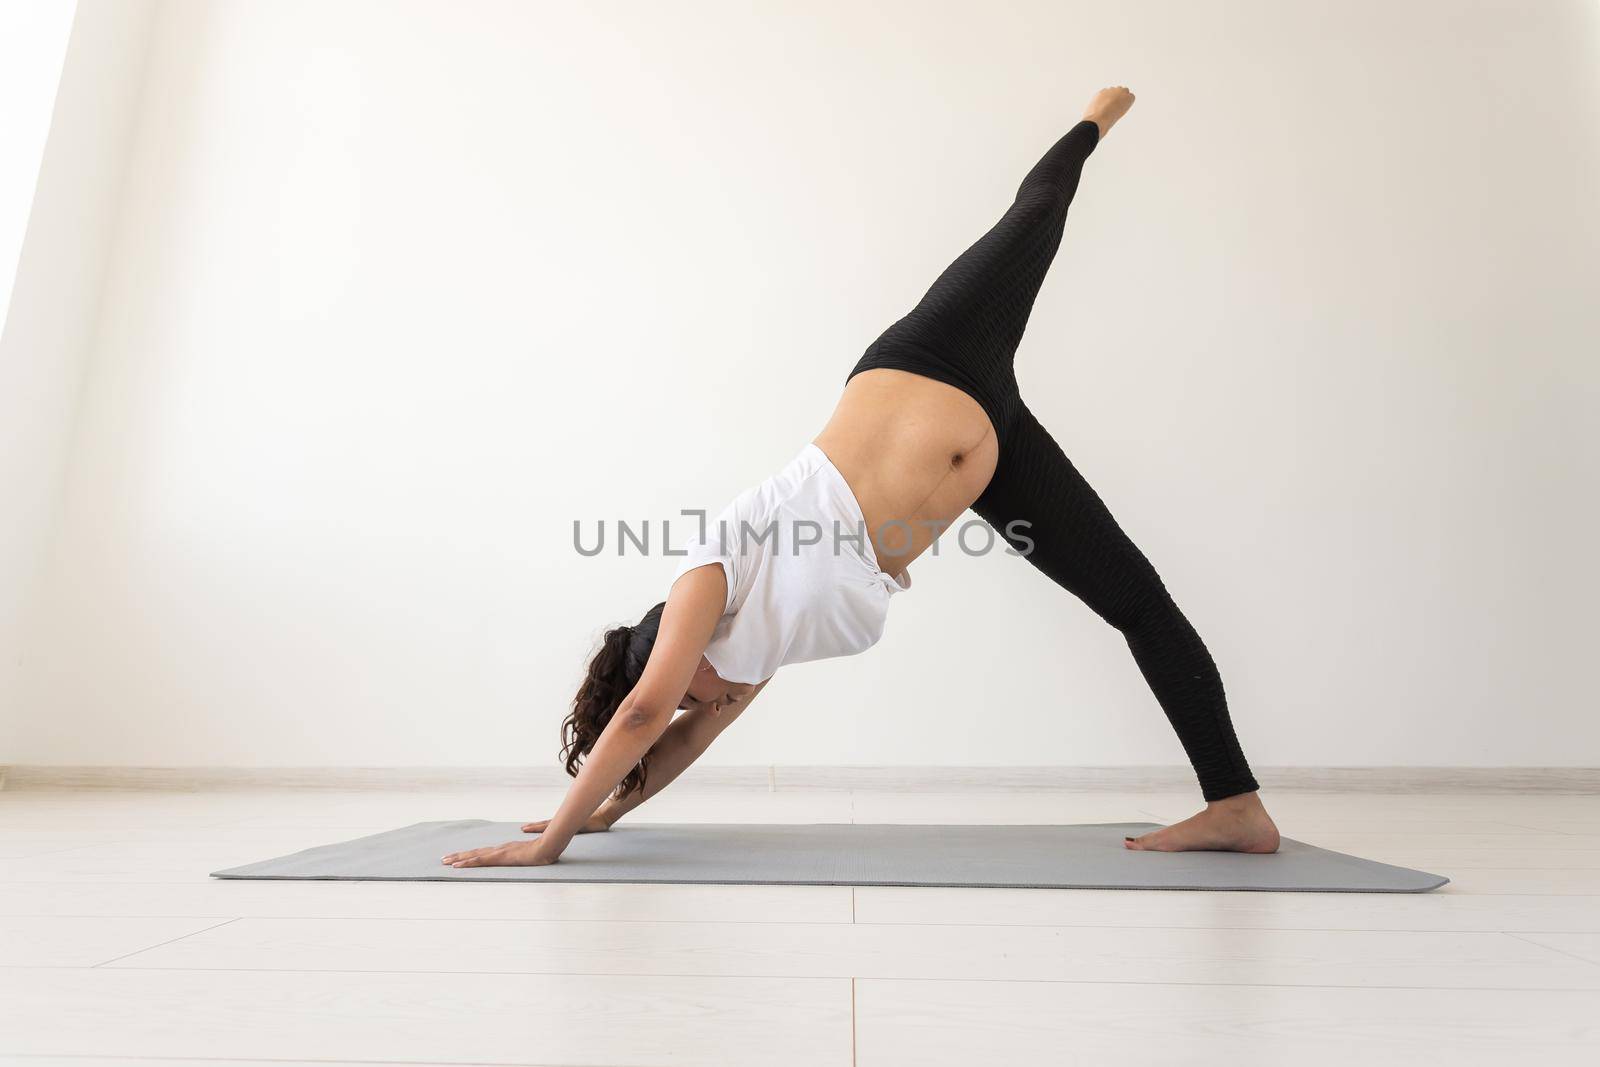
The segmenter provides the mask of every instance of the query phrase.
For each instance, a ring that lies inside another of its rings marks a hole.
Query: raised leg
[[[1061,242],[1065,221],[1085,160],[1093,152],[1099,137],[1097,122],[1085,118],[1061,136],[1025,176],[1012,203],[1000,220],[945,268],[915,307],[873,341],[852,374],[873,367],[897,367],[939,377],[979,398],[1002,431],[1013,415],[1015,390],[1012,363],[1039,290]]]

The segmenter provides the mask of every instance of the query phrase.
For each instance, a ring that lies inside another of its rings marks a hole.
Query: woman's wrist
[[[548,832],[539,836],[534,843],[537,855],[552,862],[558,859],[570,842],[570,838],[564,840],[560,840],[550,837]]]

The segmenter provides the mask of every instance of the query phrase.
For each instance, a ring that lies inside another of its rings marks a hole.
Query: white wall
[[[19,655],[35,616],[41,571],[59,512],[76,404],[96,322],[120,187],[126,167],[151,6],[142,0],[84,0],[77,4],[52,1],[5,6],[0,43],[0,100],[4,101],[3,165],[0,170],[0,451],[0,711],[0,761],[13,753],[18,728],[32,729],[33,717],[57,713],[52,702],[18,694]]]
[[[0,325],[4,324],[17,264],[26,228],[76,5],[75,0],[0,0],[0,117],[6,132],[0,144]]]
[[[1102,84],[1132,85],[1139,104],[1093,156],[1019,359],[1025,395],[1155,563],[1218,657],[1248,754],[1258,764],[1600,764],[1589,650],[1597,594],[1595,278],[1600,234],[1600,25],[1586,2],[935,4],[896,3],[162,4],[61,529],[25,662],[26,713],[14,755],[19,763],[377,765],[546,763],[585,655],[605,624],[632,618],[664,594],[671,559],[578,557],[570,523],[714,507],[785,462],[819,429],[857,355],[1007,205],[1019,179]],[[706,759],[718,763],[1149,764],[1183,758],[1118,635],[1020,560],[947,553],[918,562],[881,646],[862,657],[790,668]]]
[[[73,1],[35,2],[0,0],[0,149],[0,487],[6,510],[0,525],[0,760],[5,757],[16,712],[13,695],[19,642],[27,617],[27,596],[39,569],[60,484],[60,464],[38,463],[33,453],[39,449],[49,458],[60,458],[60,443],[67,420],[49,415],[39,419],[34,394],[49,390],[60,377],[55,361],[33,359],[13,344],[4,327],[27,226],[76,5]]]

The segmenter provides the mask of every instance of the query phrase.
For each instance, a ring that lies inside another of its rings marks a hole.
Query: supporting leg
[[[1116,522],[1109,509],[1027,407],[1022,404],[992,482],[972,508],[1035,566],[1124,634],[1130,651],[1188,754],[1207,802],[1219,802],[1257,789],[1230,720],[1220,674],[1204,643],[1176,604],[1152,565]]]

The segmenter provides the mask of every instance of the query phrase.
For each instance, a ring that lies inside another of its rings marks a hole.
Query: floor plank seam
[[[855,920],[730,920],[718,918],[696,919],[634,919],[605,916],[590,918],[547,918],[416,915],[373,916],[369,915],[239,914],[226,917],[202,915],[96,913],[92,914],[12,913],[0,911],[0,919],[208,919],[285,921],[416,922],[507,923],[580,923],[693,925],[716,924],[735,926],[809,926],[840,927],[854,924]],[[975,923],[945,925],[1003,926],[1009,924]],[[884,923],[862,925],[909,925]],[[1015,924],[1051,926],[1059,924]],[[1574,930],[1559,933],[1588,933]],[[1448,930],[1419,932],[1454,932]],[[1263,929],[1256,926],[1242,929]]]
[[[230,1055],[219,1059],[211,1056],[163,1055],[150,1057],[138,1057],[138,1061],[156,1064],[171,1063],[196,1063],[208,1065],[243,1064],[284,1064],[314,1067],[321,1065],[372,1067],[598,1067],[592,1064],[570,1063],[565,1064],[548,1061],[537,1061],[403,1060],[273,1058]],[[128,1062],[128,1057],[118,1054],[52,1053],[9,1053],[0,1048],[0,1055],[8,1060],[37,1061],[41,1064],[63,1061],[92,1060],[120,1064]]]
[[[945,928],[982,930],[989,929],[1042,930],[1057,929],[1235,932],[1267,933],[1280,932],[1314,932],[1338,934],[1370,934],[1387,936],[1393,934],[1444,934],[1478,936],[1494,936],[1512,931],[1496,929],[1419,928],[1292,926],[1243,926],[1099,923],[1064,923],[1032,922],[1026,923],[917,921],[913,922],[879,921],[854,921],[849,925],[890,928],[912,927],[920,929]],[[1518,933],[1552,933],[1564,935],[1600,932],[1592,930],[1566,931],[1518,931]],[[790,925],[843,926],[843,923],[799,923]]]
[[[852,920],[732,920],[712,919],[678,920],[596,918],[592,919],[496,918],[440,916],[319,916],[297,915],[236,915],[214,925],[174,940],[179,940],[240,921],[282,922],[393,923],[609,924],[636,924],[743,927],[830,928],[849,926],[884,929],[981,930],[1088,930],[1289,933],[1307,932],[1336,934],[1409,935],[1452,935],[1466,937],[1492,937],[1545,933],[1566,936],[1576,934],[1600,933],[1600,930],[1529,930],[1340,926],[1189,925],[1164,923],[1022,922],[860,920],[852,913]],[[103,916],[1,916],[0,918],[150,919],[213,918],[208,916]]]
[[[1593,967],[1600,967],[1600,963],[1592,959],[1578,955],[1563,949],[1530,940],[1516,932],[1506,931],[1500,931],[1507,936],[1531,945],[1586,963]]]
[[[1515,930],[1444,926],[1424,927],[1232,925],[1205,924],[1060,922],[1007,922],[972,920],[953,922],[918,920],[861,920],[854,915],[847,920],[764,920],[621,918],[606,916],[590,918],[550,918],[413,915],[374,916],[370,915],[248,914],[225,916],[124,913],[53,913],[0,911],[0,919],[208,919],[286,921],[292,922],[399,921],[471,923],[552,923],[696,925],[716,924],[741,927],[786,926],[815,926],[948,927],[982,929],[1073,929],[1265,932],[1309,932],[1397,934],[1548,934],[1555,935],[1600,934],[1600,925],[1560,929],[1547,928]]]
[[[102,967],[126,959],[144,952],[151,951],[170,945],[189,937],[214,930],[240,920],[237,916],[209,926],[175,937],[155,945],[147,946],[93,965],[90,969]]]
[[[851,1066],[855,1067],[857,1060],[857,979],[852,975],[850,982],[850,1008]]]
[[[392,975],[436,980],[459,976],[511,978],[589,978],[754,981],[833,983],[841,981],[964,984],[1020,984],[1031,985],[1267,989],[1310,989],[1391,991],[1531,993],[1564,993],[1594,995],[1599,986],[1383,985],[1354,981],[1348,984],[1313,982],[1179,981],[1100,978],[970,978],[835,974],[791,974],[705,973],[558,971],[395,970],[336,968],[161,967],[133,966],[105,969],[99,964],[89,967],[47,967],[0,966],[0,971],[35,972],[42,970],[73,970],[85,973],[171,973],[195,975],[224,974],[266,974],[312,976],[349,975]]]

